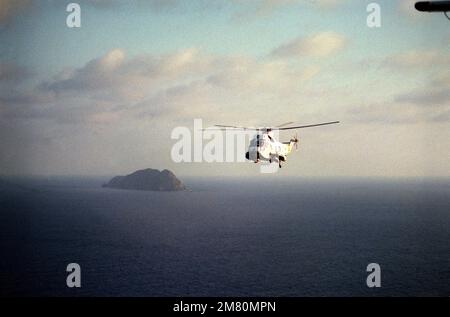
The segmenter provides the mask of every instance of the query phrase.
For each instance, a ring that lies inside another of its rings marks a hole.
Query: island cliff
[[[170,171],[166,169],[162,171],[149,168],[147,169],[139,170],[125,176],[118,176],[114,177],[102,187],[120,189],[139,190],[156,191],[176,191],[185,190],[186,188],[182,182]]]

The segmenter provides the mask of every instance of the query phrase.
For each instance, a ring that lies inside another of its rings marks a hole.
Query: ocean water
[[[107,179],[51,178],[52,179],[6,180],[0,181],[0,295],[5,296],[450,296],[450,180],[286,180],[262,183],[256,180],[228,179],[184,180],[191,192],[149,192],[106,189],[99,186]],[[80,264],[82,288],[72,289],[66,288],[66,265],[73,262]],[[381,288],[366,287],[367,265],[373,262],[381,265]]]

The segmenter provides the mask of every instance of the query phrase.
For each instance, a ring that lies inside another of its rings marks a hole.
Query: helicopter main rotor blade
[[[297,129],[313,127],[328,125],[341,123],[338,121],[334,121],[332,122],[321,123],[308,125],[297,126],[291,127],[279,128],[279,130],[284,130]]]
[[[245,129],[245,127],[238,126],[222,125],[214,125],[215,127],[224,128],[232,128]]]
[[[232,126],[228,125],[214,125],[214,126],[222,128],[228,128],[245,129],[253,130],[268,129],[272,127],[262,127],[258,128],[252,127]],[[288,122],[281,124],[274,127],[274,128],[278,128],[295,123],[293,122]]]
[[[201,130],[204,131],[242,131],[262,131],[266,129],[267,128],[254,128],[234,127],[230,127],[216,128],[213,127],[209,128],[205,128]]]
[[[288,125],[295,123],[293,122],[287,122],[276,126],[276,128],[278,128]]]
[[[247,127],[238,126],[220,125],[214,125],[214,127],[207,128],[201,130],[225,130],[229,129],[238,130],[255,130],[257,131],[262,130],[267,128]],[[217,128],[214,128],[215,127]]]
[[[292,122],[286,123],[283,124],[273,128],[269,127],[245,127],[239,126],[219,125],[214,125],[214,127],[202,129],[203,130],[225,130],[229,129],[238,130],[247,130],[262,131],[270,129],[277,130],[287,130],[314,127],[335,124],[337,124],[341,122],[339,121],[332,121],[334,122],[329,122],[314,124],[298,126],[290,127],[280,127],[289,124],[293,123]]]

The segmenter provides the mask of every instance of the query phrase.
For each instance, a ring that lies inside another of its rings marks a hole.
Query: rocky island
[[[186,188],[182,182],[170,171],[166,169],[162,171],[149,168],[147,169],[139,170],[125,176],[118,176],[114,177],[102,187],[118,189],[138,190],[157,191],[177,191],[186,190]]]

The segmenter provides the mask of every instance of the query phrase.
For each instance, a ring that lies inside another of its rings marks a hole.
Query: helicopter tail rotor
[[[298,150],[298,144],[299,140],[297,134],[297,132],[291,140],[291,143],[292,141],[296,151]]]
[[[298,148],[298,144],[299,140],[296,132],[295,137],[295,149],[297,152]]]

